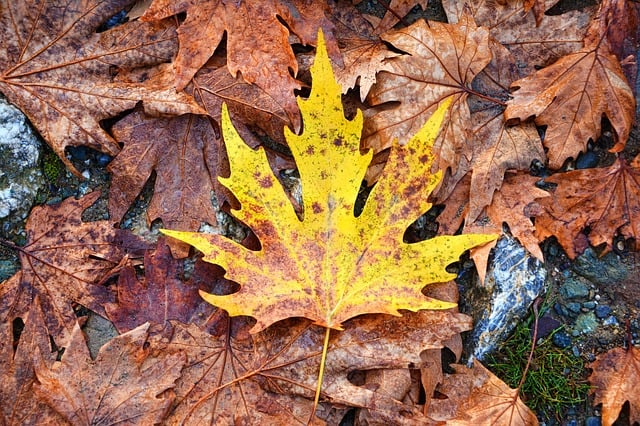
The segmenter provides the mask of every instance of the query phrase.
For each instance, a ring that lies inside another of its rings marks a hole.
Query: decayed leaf
[[[601,355],[597,356],[596,360],[589,367],[594,370],[588,380],[593,387],[592,391],[595,395],[594,405],[602,404],[602,421],[604,426],[610,426],[616,421],[625,402],[629,402],[629,422],[633,424],[640,421],[640,399],[638,391],[640,384],[640,350],[636,347],[632,346],[627,349],[621,348],[614,348]]]
[[[3,1],[0,5],[0,26],[7,31],[0,42],[0,91],[14,104],[22,110],[69,169],[79,175],[65,155],[65,147],[72,145],[84,145],[114,155],[119,151],[118,145],[100,125],[100,121],[132,108],[141,101],[148,112],[178,115],[187,112],[204,113],[186,94],[177,94],[173,88],[121,83],[110,77],[122,70],[170,61],[177,47],[175,29],[170,23],[162,23],[154,26],[146,23],[130,22],[100,33],[95,32],[99,26],[114,13],[133,3],[133,0],[114,0],[104,1],[88,0],[71,3],[59,0],[29,1]]]
[[[45,416],[52,416],[56,413],[36,398],[32,391],[32,387],[35,381],[35,375],[32,362],[32,353],[39,351],[42,355],[44,364],[48,366],[55,361],[57,352],[51,350],[42,312],[38,303],[34,303],[24,320],[25,326],[21,333],[15,352],[12,343],[15,337],[15,330],[11,322],[3,321],[0,325],[0,370],[3,374],[0,383],[0,423],[4,426],[17,426],[41,424],[41,419]]]
[[[376,25],[376,32],[380,34],[390,29],[395,25],[417,5],[420,5],[423,9],[427,7],[428,0],[391,0],[388,5],[385,14],[380,22]]]
[[[82,222],[81,213],[98,199],[99,193],[94,192],[78,200],[68,199],[58,205],[34,207],[27,221],[26,228],[29,234],[28,243],[23,247],[18,248],[22,269],[0,286],[0,321],[10,321],[18,317],[25,317],[37,295],[43,311],[47,313],[45,320],[48,331],[58,346],[65,346],[77,319],[71,303],[78,303],[105,317],[103,304],[115,301],[113,293],[99,282],[103,276],[118,264],[127,251],[122,244],[127,232],[114,229],[110,221]]]
[[[433,400],[431,404],[432,409],[429,414],[435,419],[446,421],[446,425],[466,425],[470,426],[481,424],[491,425],[526,426],[539,425],[535,414],[530,410],[518,396],[518,390],[512,389],[489,371],[480,363],[475,361],[472,369],[459,365],[450,366],[455,370],[455,374],[446,374],[443,385],[437,389],[448,398]]]
[[[536,67],[547,66],[562,56],[575,52],[581,48],[584,35],[595,12],[595,8],[584,8],[580,10],[572,11],[556,16],[545,16],[537,26],[534,14],[527,12],[525,6],[527,0],[496,1],[492,0],[474,0],[463,2],[455,0],[443,0],[443,6],[447,14],[448,22],[456,24],[464,12],[465,7],[469,7],[476,23],[489,29],[491,36],[510,51],[515,58],[515,63],[520,71],[527,74],[535,71]]]
[[[147,212],[147,223],[159,218],[163,220],[163,226],[170,229],[197,230],[203,221],[213,225],[217,224],[216,214],[211,201],[211,195],[218,158],[218,146],[211,123],[206,117],[189,114],[173,118],[150,118],[139,110],[128,115],[114,125],[112,131],[116,139],[124,144],[124,148],[110,164],[108,170],[113,174],[109,197],[109,212],[112,220],[119,222],[141,191],[154,170],[156,174],[154,190]],[[188,254],[188,246],[174,243],[174,253],[181,258]]]
[[[456,25],[433,22],[418,21],[409,27],[385,34],[381,38],[407,54],[388,60],[393,70],[379,73],[376,84],[372,87],[367,100],[373,105],[381,108],[370,108],[364,129],[363,145],[377,152],[389,147],[395,139],[403,144],[423,126],[427,119],[445,99],[451,99],[453,104],[446,117],[444,128],[433,149],[438,157],[432,171],[451,169],[452,174],[456,173],[466,141],[473,138],[469,127],[470,113],[467,101],[471,81],[490,61],[491,55],[488,45],[488,29],[476,26],[471,16],[465,14]],[[388,102],[400,102],[399,106],[393,107],[384,104]]]
[[[394,145],[382,176],[369,196],[361,215],[354,217],[354,204],[372,153],[360,154],[361,113],[351,121],[344,119],[340,87],[335,81],[326,52],[319,38],[319,48],[312,70],[313,88],[308,100],[299,101],[304,120],[304,132],[298,136],[289,131],[285,132],[300,172],[305,219],[300,220],[270,167],[262,150],[252,150],[242,141],[230,122],[227,111],[223,110],[223,130],[231,168],[231,177],[219,180],[235,194],[243,208],[232,212],[238,219],[250,226],[260,241],[262,249],[255,252],[220,235],[165,231],[169,235],[193,245],[205,254],[204,260],[218,264],[226,270],[226,277],[242,285],[238,293],[222,296],[203,294],[206,300],[228,312],[231,316],[248,315],[258,319],[252,332],[257,332],[277,321],[291,317],[306,317],[325,327],[339,329],[346,319],[365,313],[384,313],[399,315],[398,309],[416,310],[450,308],[452,304],[424,297],[420,290],[429,283],[448,281],[455,276],[444,268],[457,259],[464,250],[496,239],[495,235],[444,236],[408,245],[402,240],[405,229],[431,206],[426,197],[438,183],[441,173],[430,174],[433,157],[431,149],[447,107],[446,102],[436,111],[423,129],[404,146]]]
[[[171,322],[150,335],[151,347],[160,353],[186,352],[189,363],[176,383],[176,399],[166,422],[172,424],[307,424],[314,394],[316,377],[324,336],[323,330],[314,326],[308,320],[289,319],[251,336],[247,333],[249,326],[245,320],[233,318],[220,328],[221,333],[214,337],[192,324],[187,325]],[[408,313],[401,318],[386,316],[368,316],[350,320],[344,332],[333,334],[329,344],[323,391],[323,396],[332,403],[349,407],[370,407],[375,419],[385,419],[391,424],[413,424],[405,421],[426,421],[419,407],[405,404],[371,388],[354,385],[348,378],[355,372],[376,369],[420,368],[426,364],[419,354],[424,350],[441,348],[447,339],[471,327],[471,319],[465,315],[446,311],[422,311],[417,313]],[[331,404],[321,404],[318,415],[323,418],[330,414]]]
[[[226,31],[227,38],[227,67],[234,78],[239,72],[247,82],[255,84],[282,105],[295,129],[299,129],[300,121],[293,90],[300,88],[299,84],[290,73],[290,68],[296,76],[298,66],[288,39],[290,30],[306,45],[315,44],[317,28],[322,28],[331,38],[332,24],[324,15],[324,2],[311,2],[300,0],[251,0],[235,1],[205,0],[176,2],[172,0],[155,0],[141,19],[156,20],[186,12],[186,19],[178,29],[180,47],[176,61],[177,74],[176,85],[178,89],[184,88],[200,68],[206,63],[220,43]],[[338,46],[330,39],[333,58],[339,58]]]
[[[207,280],[211,283],[215,274],[215,266],[204,262],[197,262],[189,281],[184,281],[182,262],[174,259],[164,239],[160,238],[155,251],[146,251],[144,259],[144,278],[137,279],[135,269],[130,266],[123,268],[119,275],[117,285],[117,303],[108,303],[104,306],[108,316],[120,333],[131,330],[146,322],[162,324],[170,320],[175,320],[187,323],[193,322],[204,326],[213,314],[214,308],[200,297],[198,292],[203,274],[207,274]],[[210,285],[199,290],[211,291]],[[218,275],[222,276],[222,271],[218,271]]]
[[[535,124],[547,127],[544,144],[548,149],[549,166],[558,170],[568,157],[576,158],[579,153],[585,150],[590,138],[594,140],[600,135],[602,115],[606,115],[615,130],[618,140],[617,151],[626,143],[635,115],[635,97],[625,78],[618,59],[610,52],[603,28],[599,27],[599,21],[604,20],[609,2],[604,2],[599,12],[600,19],[595,19],[586,34],[583,49],[563,57],[553,64],[513,83],[512,87],[517,88],[505,111],[507,121],[516,118],[522,120],[535,116]]]
[[[536,234],[540,240],[554,234],[570,258],[574,258],[588,247],[588,243],[595,246],[605,243],[607,251],[611,249],[613,236],[618,232],[626,238],[635,238],[636,247],[640,247],[640,155],[629,165],[621,157],[610,167],[578,170],[554,175],[546,179],[546,182],[558,184],[556,190],[549,196],[538,200],[544,211],[536,218]],[[588,227],[590,231],[586,237],[581,232]]]
[[[162,420],[173,400],[171,391],[186,361],[185,353],[151,355],[146,341],[149,324],[145,324],[125,334],[115,337],[102,347],[95,360],[91,360],[80,326],[75,327],[71,341],[60,361],[49,367],[43,364],[40,353],[35,354],[35,370],[38,382],[33,387],[34,392],[70,424],[75,425],[102,424],[155,424]],[[45,424],[48,419],[41,419]]]

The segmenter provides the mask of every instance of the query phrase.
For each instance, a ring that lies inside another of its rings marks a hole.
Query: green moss
[[[531,364],[521,390],[521,395],[526,404],[535,412],[545,417],[553,416],[560,420],[563,411],[569,406],[585,402],[589,387],[586,379],[586,373],[582,359],[574,356],[569,350],[556,347],[552,342],[552,336],[558,329],[539,342],[534,351]],[[532,343],[530,329],[533,323],[533,313],[527,319],[519,324],[513,334],[504,344],[499,353],[487,359],[487,365],[495,374],[511,387],[515,388],[519,385],[527,363]]]
[[[44,156],[43,161],[43,172],[48,182],[55,184],[63,173],[65,169],[65,165],[53,151],[47,150]]]

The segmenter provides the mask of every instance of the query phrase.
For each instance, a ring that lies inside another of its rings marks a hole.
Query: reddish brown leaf
[[[110,191],[109,210],[111,219],[117,221],[121,219],[140,192],[153,171],[156,172],[154,192],[147,211],[148,224],[158,218],[162,219],[164,228],[197,231],[202,222],[216,225],[216,213],[210,200],[217,167],[218,146],[210,121],[204,117],[189,114],[173,118],[150,118],[140,111],[136,111],[119,121],[112,129],[115,139],[124,143],[124,148],[107,168],[113,175]],[[172,246],[177,257],[185,257],[188,253],[188,246],[174,242]]]
[[[296,75],[298,67],[288,39],[290,30],[306,45],[315,45],[318,28],[322,28],[328,38],[329,50],[334,58],[339,61],[339,51],[331,36],[333,24],[324,16],[325,2],[309,2],[301,0],[277,0],[209,1],[205,0],[176,2],[172,0],[155,0],[142,18],[148,20],[157,20],[186,11],[186,19],[178,29],[180,47],[176,61],[177,76],[176,85],[178,89],[185,88],[198,70],[206,63],[220,43],[225,32],[227,36],[227,68],[235,78],[239,72],[247,82],[255,84],[281,104],[294,128],[299,130],[300,124],[299,114],[293,91],[301,86],[290,73]]]
[[[427,7],[428,0],[391,0],[387,6],[387,10],[382,19],[376,26],[376,32],[380,34],[392,28],[417,5],[420,5],[423,9]]]
[[[117,303],[107,303],[105,309],[109,318],[121,334],[147,322],[162,324],[170,320],[176,320],[185,323],[195,323],[205,327],[215,308],[200,297],[198,290],[212,291],[211,284],[216,276],[221,277],[224,272],[219,268],[203,261],[197,262],[190,281],[185,282],[182,262],[174,259],[164,239],[160,238],[155,251],[146,251],[144,259],[144,277],[137,279],[135,269],[130,266],[123,269],[119,276],[117,286]],[[203,274],[208,274],[209,285],[198,286]]]
[[[640,349],[632,346],[626,349],[622,348],[614,348],[603,354],[598,356],[590,366],[593,372],[589,378],[595,398],[594,405],[602,404],[602,421],[605,426],[610,426],[616,421],[624,404],[629,402],[629,424],[640,422],[640,399],[638,391],[640,384]]]
[[[10,322],[18,317],[24,318],[37,296],[42,307],[42,311],[47,313],[45,320],[48,331],[58,346],[65,346],[77,319],[71,303],[78,303],[105,317],[103,303],[115,302],[113,293],[100,283],[101,278],[120,262],[126,251],[121,242],[126,232],[112,228],[110,221],[82,222],[81,213],[98,198],[99,193],[94,192],[78,200],[68,199],[58,205],[34,207],[25,225],[29,235],[27,245],[18,248],[22,269],[0,286],[0,320]]]
[[[32,391],[32,387],[35,381],[35,374],[32,363],[32,354],[39,351],[42,355],[42,362],[49,367],[55,360],[57,353],[51,349],[42,313],[38,304],[34,302],[29,313],[24,318],[25,327],[21,332],[15,352],[12,344],[16,331],[10,322],[5,321],[0,324],[0,370],[2,374],[2,380],[0,380],[0,423],[4,426],[17,426],[41,424],[42,417],[55,415],[54,411],[41,401],[36,398]]]
[[[163,419],[174,398],[171,390],[186,361],[185,353],[162,353],[152,356],[147,339],[148,323],[127,333],[116,337],[102,347],[95,360],[91,359],[79,326],[74,327],[71,341],[60,361],[49,367],[42,361],[42,354],[35,353],[35,370],[38,382],[33,387],[35,394],[52,408],[71,425],[104,424],[157,424]],[[49,419],[43,418],[45,424]]]
[[[552,195],[539,199],[539,203],[544,210],[536,220],[536,234],[540,240],[554,234],[571,259],[574,258],[587,248],[586,240],[594,246],[606,243],[606,251],[611,250],[613,236],[618,232],[626,238],[635,238],[636,247],[640,247],[640,155],[629,165],[621,157],[610,167],[578,170],[551,176],[545,180],[558,185]],[[587,238],[581,232],[588,227],[589,231]]]
[[[65,148],[70,145],[84,145],[114,155],[119,151],[118,145],[100,125],[100,121],[112,117],[142,101],[146,110],[154,113],[173,114],[202,111],[189,96],[177,93],[171,88],[119,83],[114,78],[120,70],[171,61],[177,46],[175,28],[169,23],[154,25],[138,22],[130,22],[100,33],[95,31],[109,16],[131,4],[133,0],[113,0],[105,1],[87,0],[70,3],[58,0],[3,2],[0,11],[0,23],[7,33],[2,37],[0,52],[0,91],[24,112],[69,169],[79,175],[65,155]]]

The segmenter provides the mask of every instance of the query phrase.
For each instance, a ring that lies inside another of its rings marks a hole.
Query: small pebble
[[[612,325],[616,326],[620,324],[619,323],[615,317],[616,316],[611,315],[603,321],[603,325]]]
[[[569,302],[571,303],[567,303],[566,307],[571,311],[577,313],[581,312],[581,304],[576,302]]]
[[[598,158],[596,154],[592,151],[588,151],[579,155],[576,161],[576,169],[583,169],[596,167],[598,163]]]
[[[573,346],[572,348],[572,352],[575,357],[579,357],[580,356],[580,352],[577,346]]]
[[[585,420],[585,426],[601,426],[601,419],[602,418],[598,417],[590,416],[592,417],[587,417]]]
[[[82,172],[82,176],[86,179],[90,179],[91,175],[89,170],[87,169]]]
[[[594,309],[596,305],[595,302],[591,301],[583,303],[583,307],[589,309],[589,310]]]
[[[107,165],[112,159],[112,157],[108,155],[103,153],[103,154],[98,155],[97,160],[97,165],[101,167],[103,167]]]
[[[599,319],[603,319],[607,317],[611,314],[612,311],[610,307],[606,305],[600,305],[595,308],[595,314]]]
[[[564,331],[560,331],[556,333],[552,336],[552,341],[554,345],[560,348],[566,348],[572,345],[572,341],[571,337]]]

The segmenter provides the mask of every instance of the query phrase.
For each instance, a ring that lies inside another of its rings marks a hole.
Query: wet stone
[[[610,252],[599,258],[592,248],[588,248],[582,255],[576,258],[572,267],[573,271],[592,282],[598,284],[605,284],[623,281],[628,277],[628,270],[622,261],[614,252]]]
[[[585,313],[581,314],[577,317],[575,322],[574,331],[576,331],[580,334],[585,334],[593,331],[597,328],[598,324],[594,312]]]
[[[605,318],[611,314],[612,310],[609,306],[605,305],[600,305],[595,308],[595,313],[596,317],[600,319],[604,319]]]
[[[560,331],[556,333],[552,336],[552,341],[554,345],[560,348],[566,348],[572,345],[572,340],[570,336],[564,331]]]
[[[570,311],[574,313],[580,313],[581,311],[581,304],[577,302],[571,302],[566,304],[566,308]]]
[[[573,277],[566,280],[564,284],[560,287],[559,291],[561,296],[565,299],[569,300],[583,298],[587,297],[589,294],[589,287],[578,278],[577,277]]]
[[[583,308],[590,310],[594,309],[596,306],[595,302],[591,301],[590,301],[582,304]]]
[[[587,417],[585,420],[585,426],[601,426],[602,424],[601,419],[600,417],[590,416],[592,417]]]
[[[2,235],[7,237],[21,227],[45,181],[39,166],[42,144],[38,137],[32,129],[21,111],[0,97],[0,222]]]

